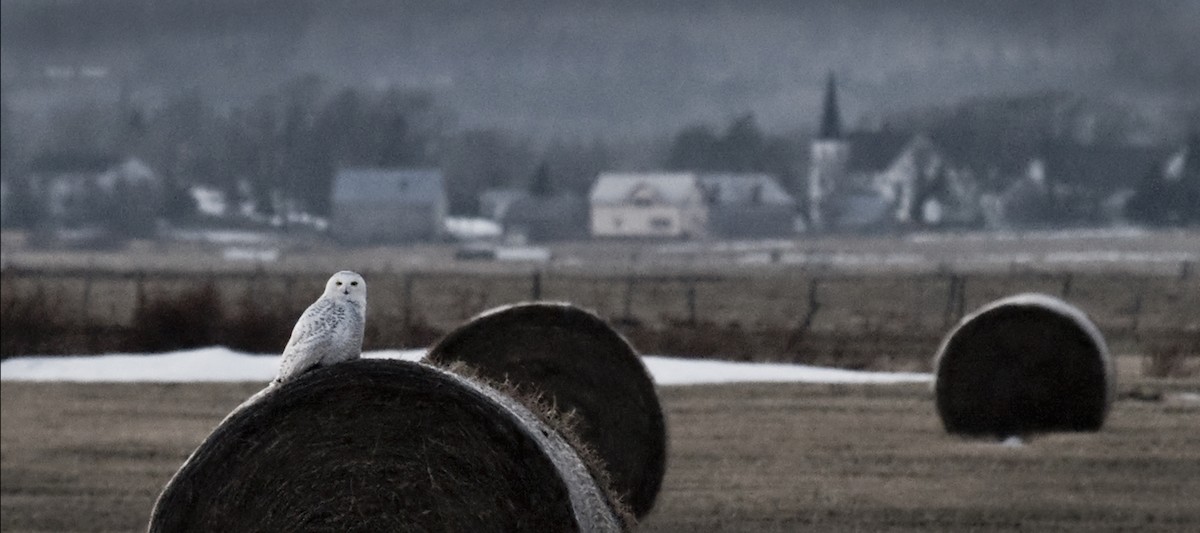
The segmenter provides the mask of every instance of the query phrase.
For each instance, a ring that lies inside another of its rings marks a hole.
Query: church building
[[[897,132],[888,130],[844,132],[838,101],[836,79],[830,74],[825,92],[820,127],[810,146],[810,163],[805,189],[809,226],[816,231],[876,230],[971,225],[981,220],[978,188],[970,168],[953,164],[936,143],[925,134]]]

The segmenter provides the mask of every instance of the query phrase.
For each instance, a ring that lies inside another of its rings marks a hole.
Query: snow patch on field
[[[1114,227],[1110,228],[1083,228],[1056,230],[1003,231],[999,230],[967,232],[912,233],[905,238],[910,242],[921,243],[970,242],[991,241],[995,242],[1018,241],[1072,241],[1086,239],[1110,240],[1115,239],[1139,239],[1151,234],[1147,230],[1135,227]]]
[[[278,356],[244,354],[220,347],[159,354],[117,354],[92,356],[19,357],[0,362],[0,381],[124,382],[265,382],[275,378],[278,366]],[[712,383],[769,382],[828,383],[891,383],[930,382],[930,374],[865,372],[802,365],[734,362],[647,356],[642,359],[658,385],[682,385]],[[391,350],[367,352],[363,357],[417,361],[425,355],[425,349],[413,350]]]
[[[765,382],[833,383],[892,383],[931,382],[931,374],[868,372],[802,365],[773,363],[751,363],[647,356],[643,359],[658,385],[678,385],[714,383]]]
[[[501,237],[504,229],[495,221],[483,218],[449,217],[445,219],[446,230],[452,236],[457,239],[466,241],[496,239]]]

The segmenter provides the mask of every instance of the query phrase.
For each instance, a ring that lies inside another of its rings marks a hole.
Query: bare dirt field
[[[1012,531],[1200,531],[1200,381],[1143,380],[1125,385],[1105,428],[1100,433],[1044,436],[1015,447],[945,435],[937,420],[928,386],[750,385],[670,387],[659,389],[667,414],[670,439],[667,475],[656,508],[640,526],[640,531]],[[6,531],[127,531],[143,529],[156,495],[173,472],[226,413],[262,384],[60,384],[4,382],[0,389],[2,428],[0,435],[0,528]]]

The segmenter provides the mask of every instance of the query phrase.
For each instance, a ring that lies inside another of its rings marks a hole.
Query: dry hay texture
[[[447,335],[430,350],[427,360],[436,364],[464,363],[485,377],[537,394],[561,412],[571,414],[575,434],[582,438],[583,444],[599,456],[613,487],[636,517],[644,518],[653,507],[665,472],[667,438],[663,413],[651,378],[635,349],[600,317],[566,303],[538,302],[501,307],[481,314]]]
[[[1082,311],[1054,297],[1031,293],[1012,296],[992,302],[961,321],[944,340],[935,360],[936,377],[935,386],[937,409],[947,431],[954,434],[1008,436],[1060,431],[1096,431],[1102,427],[1114,395],[1115,375],[1106,344],[1100,332]]]
[[[624,527],[610,495],[604,493],[566,440],[520,403],[477,381],[425,364],[385,360],[357,360],[315,370],[285,385],[266,388],[232,412],[188,459],[163,490],[151,516],[149,531],[621,531]]]

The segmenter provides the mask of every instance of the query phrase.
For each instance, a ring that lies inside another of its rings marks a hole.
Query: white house
[[[601,173],[591,189],[589,198],[591,209],[591,232],[594,237],[607,238],[687,238],[703,236],[706,232],[708,209],[704,190],[696,173]]]

